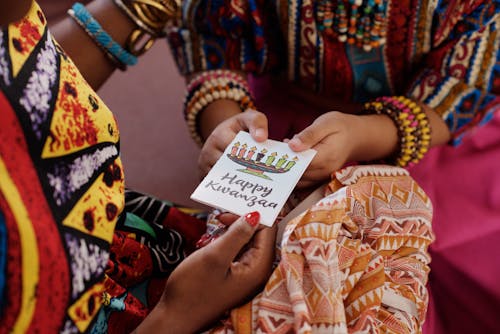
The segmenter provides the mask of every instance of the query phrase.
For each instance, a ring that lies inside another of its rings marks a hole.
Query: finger
[[[248,110],[243,113],[239,119],[241,127],[247,129],[251,135],[253,139],[257,141],[257,142],[261,142],[267,140],[268,136],[268,122],[267,117],[263,113],[253,110]]]
[[[303,174],[302,178],[301,176],[301,181],[314,181],[312,182],[320,181],[324,181],[329,179],[332,172],[336,171],[325,168],[322,169],[310,170]]]
[[[251,268],[267,267],[268,262],[272,261],[273,255],[274,254],[273,250],[275,246],[277,229],[275,225],[274,227],[263,227],[258,230],[253,237],[251,245],[248,250],[243,253],[240,257],[237,264],[242,264],[250,267]]]
[[[227,226],[229,226],[235,222],[239,217],[240,216],[231,213],[225,212],[217,216],[217,220],[223,224]]]
[[[224,152],[216,150],[212,150],[210,151],[202,151],[198,159],[198,166],[202,177],[204,177],[210,170],[222,154]]]
[[[329,123],[326,118],[319,117],[309,126],[299,133],[294,136],[288,143],[289,147],[294,151],[299,152],[310,148],[316,145],[327,136],[333,132],[330,128]]]
[[[306,180],[301,180],[297,183],[296,188],[298,189],[302,189],[312,187],[317,185],[320,184],[318,181]]]
[[[229,265],[237,256],[241,250],[252,238],[258,226],[260,219],[260,214],[256,211],[248,214],[237,219],[222,236],[208,246],[219,258],[222,263]]]
[[[229,145],[236,135],[238,131],[235,131],[229,127],[222,123],[221,126],[217,127],[207,139],[206,144],[218,150],[223,151]]]

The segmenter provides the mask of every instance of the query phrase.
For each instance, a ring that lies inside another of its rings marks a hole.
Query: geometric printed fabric
[[[431,225],[432,209],[429,198],[404,169],[388,166],[356,166],[346,168],[336,173],[327,190],[326,196],[306,211],[287,224],[281,246],[281,260],[262,292],[248,304],[233,310],[229,320],[212,331],[247,333],[257,332],[276,333],[343,333],[352,332],[375,333],[421,333],[428,303],[428,294],[425,286],[428,278],[430,258],[427,250],[434,238]]]
[[[38,5],[34,2],[25,18],[0,29],[0,116],[2,129],[0,133],[0,211],[7,230],[7,268],[0,267],[2,278],[4,268],[7,274],[7,287],[4,292],[4,302],[0,318],[1,332],[57,332],[71,328],[85,331],[101,304],[99,300],[104,288],[102,282],[109,257],[109,245],[112,240],[115,226],[124,204],[123,172],[118,150],[119,135],[113,115],[86,82],[75,66],[53,39],[47,28],[45,18]]]
[[[115,118],[103,102],[86,82],[73,63],[51,36],[39,6],[34,2],[26,17],[0,30],[0,209],[0,333],[48,332],[53,333],[98,332],[115,333],[132,332],[160,299],[165,281],[176,266],[195,246],[196,242],[206,229],[202,214],[198,212],[128,190],[128,209],[134,213],[125,212],[125,194],[123,168],[119,156],[119,134]]]

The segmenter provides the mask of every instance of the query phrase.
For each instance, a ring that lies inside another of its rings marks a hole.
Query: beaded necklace
[[[361,47],[367,52],[384,44],[385,40],[387,24],[386,15],[386,0],[319,0],[317,6],[317,12],[318,29],[323,32],[326,37],[331,38],[336,38],[342,42]]]

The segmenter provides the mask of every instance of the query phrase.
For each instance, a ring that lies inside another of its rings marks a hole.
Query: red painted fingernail
[[[254,227],[259,223],[260,219],[260,213],[257,211],[253,211],[255,212],[248,213],[245,217],[246,222],[253,227]]]

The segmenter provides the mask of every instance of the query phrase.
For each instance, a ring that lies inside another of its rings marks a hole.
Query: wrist
[[[134,333],[165,333],[188,334],[193,332],[196,330],[187,328],[189,323],[188,319],[183,319],[179,314],[175,314],[171,308],[169,308],[160,301],[135,330]]]
[[[239,114],[242,112],[240,106],[236,101],[225,99],[220,99],[222,100],[217,100],[211,103],[204,109],[200,112],[198,121],[200,134],[203,140],[205,140],[219,124],[229,118]]]
[[[219,69],[201,72],[191,79],[187,85],[187,92],[184,101],[184,115],[192,138],[198,145],[202,146],[204,142],[204,138],[207,138],[220,122],[235,114],[237,109],[237,113],[250,109],[255,109],[253,99],[247,81],[236,72],[224,69]],[[200,116],[202,113],[206,115],[212,112],[217,112],[208,119],[205,117],[201,121]],[[203,134],[201,131],[200,122],[204,121],[203,130]],[[239,108],[235,108],[233,103],[236,103]],[[214,103],[220,100],[224,102]]]
[[[353,133],[358,133],[357,137],[358,139],[355,143],[355,147],[353,151],[352,161],[370,161],[384,159],[394,155],[398,150],[399,143],[398,130],[389,116],[381,114],[381,115],[374,114],[372,115],[351,115],[356,118],[356,120]]]

